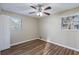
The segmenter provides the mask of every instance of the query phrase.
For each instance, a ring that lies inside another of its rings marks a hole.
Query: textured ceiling
[[[24,15],[33,17],[40,18],[40,16],[37,16],[36,13],[32,14],[30,14],[28,13],[32,11],[36,11],[36,12],[38,11],[30,7],[31,5],[36,6],[37,6],[37,3],[2,3],[1,5],[0,3],[1,8],[6,11],[14,12],[19,14],[23,14]],[[47,6],[51,6],[53,8],[50,10],[48,10],[46,11],[52,14],[63,11],[73,8],[79,7],[79,4],[77,3],[42,3],[40,4],[44,7],[42,8],[46,8]],[[45,15],[41,16],[43,17],[47,16]]]

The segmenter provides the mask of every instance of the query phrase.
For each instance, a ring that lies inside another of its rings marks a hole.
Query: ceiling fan
[[[45,8],[42,7],[44,6],[39,4],[36,6],[29,6],[32,8],[36,10],[37,10],[37,14],[38,16],[42,16],[43,14],[48,15],[50,15],[50,13],[46,11],[52,9],[51,6],[49,6]],[[31,12],[28,13],[31,14],[36,13],[36,11],[35,11]]]

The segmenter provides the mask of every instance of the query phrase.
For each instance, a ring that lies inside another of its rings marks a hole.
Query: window
[[[22,23],[21,18],[17,17],[10,17],[10,29],[13,30],[21,30],[21,25]]]
[[[79,31],[79,15],[72,15],[74,16],[62,17],[62,24],[61,24],[63,29],[74,30],[75,30]]]

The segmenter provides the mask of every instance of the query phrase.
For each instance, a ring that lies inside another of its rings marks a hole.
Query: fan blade
[[[32,7],[34,9],[35,9],[37,8],[33,6],[29,6]]]
[[[50,13],[44,12],[46,15],[50,15]]]
[[[43,10],[47,10],[52,8],[50,6],[46,8]]]
[[[36,12],[34,12],[29,12],[29,14],[32,14]]]

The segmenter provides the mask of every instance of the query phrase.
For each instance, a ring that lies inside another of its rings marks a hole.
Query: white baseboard
[[[11,46],[17,45],[20,44],[33,40],[38,39],[48,42],[61,46],[72,50],[77,51],[79,52],[79,49],[73,48],[62,44],[50,41],[51,40],[47,40],[38,38],[34,38],[32,39],[31,39],[19,42],[11,44]]]
[[[62,44],[50,41],[51,40],[40,39],[41,40],[52,43],[57,45],[60,46],[67,48],[72,50],[77,51],[79,52],[79,49],[73,48]]]
[[[39,39],[41,38],[34,38],[32,39],[31,39],[19,42],[11,44],[11,46],[12,46],[24,43],[32,40]]]

